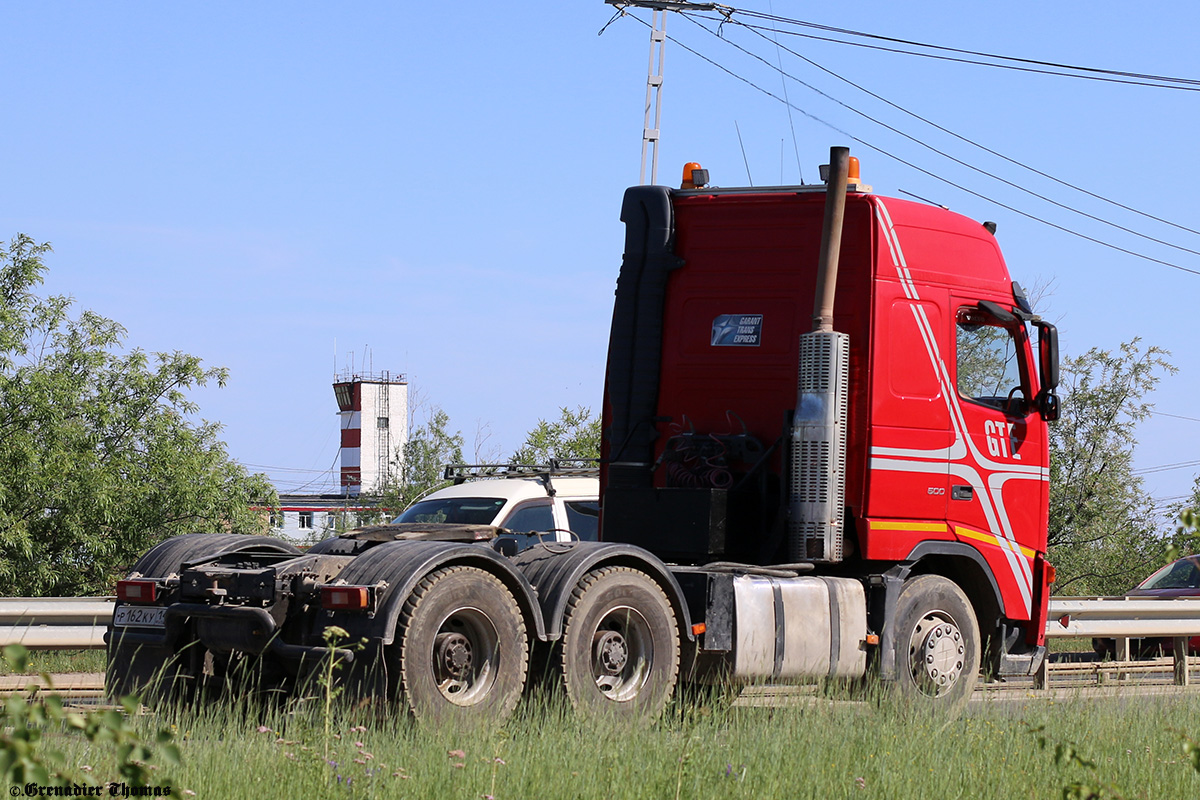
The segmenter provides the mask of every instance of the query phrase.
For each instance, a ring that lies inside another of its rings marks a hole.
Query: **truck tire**
[[[896,613],[895,661],[897,686],[901,695],[922,702],[955,710],[969,699],[977,682],[980,665],[980,647],[979,628],[973,608],[962,590],[950,580],[937,575],[920,575],[906,582],[899,594]]]
[[[497,577],[476,567],[454,566],[432,572],[420,582],[402,609],[396,639],[402,695],[415,717],[422,722],[459,717],[505,719],[512,713],[524,689],[528,665],[529,645],[524,619],[513,595]]]
[[[168,648],[127,642],[123,638],[124,629],[109,627],[105,684],[107,697],[115,699],[128,694],[142,694],[144,700],[160,699],[185,694],[191,681],[179,657]],[[178,572],[182,564],[209,556],[256,548],[278,553],[299,554],[299,550],[288,542],[272,537],[252,535],[195,533],[172,537],[160,543],[139,558],[130,573],[148,578],[162,578]]]
[[[643,572],[625,567],[606,567],[587,573],[573,592],[566,606],[561,653],[561,669],[566,692],[576,711],[588,716],[607,714],[650,720],[659,717],[672,694],[678,677],[680,649],[676,618],[668,598],[656,582]]]

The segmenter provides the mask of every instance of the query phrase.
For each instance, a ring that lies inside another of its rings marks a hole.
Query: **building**
[[[334,393],[338,403],[341,429],[340,469],[340,489],[345,496],[356,497],[361,493],[374,491],[399,477],[399,471],[408,437],[408,386],[404,376],[394,378],[386,371],[378,375],[360,375],[345,373],[334,384]]]
[[[298,542],[312,543],[367,522],[376,522],[394,517],[401,509],[381,509],[363,495],[375,492],[391,481],[399,480],[404,447],[408,440],[408,385],[404,376],[393,377],[390,372],[362,375],[347,371],[335,377],[333,388],[338,407],[340,433],[339,468],[336,480],[337,491],[318,494],[280,494],[280,508],[269,511],[272,532]]]
[[[302,494],[279,494],[280,507],[269,511],[271,532],[296,542],[311,544],[334,535],[340,531],[348,530],[361,525],[388,521],[400,512],[378,507],[369,503],[361,503],[343,494],[306,495]]]

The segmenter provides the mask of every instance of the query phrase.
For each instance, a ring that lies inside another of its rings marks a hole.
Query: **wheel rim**
[[[635,698],[647,681],[653,659],[653,645],[650,625],[641,613],[629,606],[620,606],[611,610],[601,619],[593,638],[591,651],[592,671],[597,689],[609,699],[615,701],[625,701]]]
[[[966,656],[966,649],[962,633],[952,616],[943,611],[931,611],[918,621],[910,638],[910,662],[912,678],[922,693],[936,697],[947,693],[953,689],[963,672]]]
[[[495,662],[498,655],[499,637],[496,628],[487,616],[477,609],[458,609],[444,620],[435,637],[431,655],[432,674],[438,690],[447,701],[462,706],[472,705],[487,696],[491,684],[495,679]]]

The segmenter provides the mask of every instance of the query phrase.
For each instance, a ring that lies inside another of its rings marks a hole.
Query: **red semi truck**
[[[300,552],[262,538],[190,535],[169,540],[145,555],[121,586],[109,640],[111,692],[167,685],[180,692],[228,684],[240,669],[270,689],[295,689],[328,657],[351,661],[349,678],[360,691],[400,699],[419,717],[510,713],[526,686],[531,659],[559,677],[579,710],[651,716],[661,712],[679,680],[711,673],[746,681],[876,675],[921,702],[954,706],[969,697],[981,670],[995,676],[1033,673],[1044,657],[1044,625],[1053,568],[1045,561],[1048,476],[1047,423],[1057,417],[1057,336],[1010,278],[991,227],[934,206],[875,196],[861,183],[844,148],[833,148],[828,185],[726,189],[708,187],[706,173],[690,164],[681,190],[649,185],[627,190],[622,211],[627,240],[615,298],[603,410],[601,542],[545,543],[515,553],[490,526],[397,524],[353,531]],[[358,652],[324,639],[332,625],[364,644]]]

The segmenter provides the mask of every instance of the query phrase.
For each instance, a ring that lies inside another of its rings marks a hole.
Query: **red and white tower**
[[[377,489],[398,477],[405,444],[408,438],[408,411],[407,382],[404,376],[393,377],[385,371],[378,375],[341,374],[333,385],[339,408],[341,435],[341,460],[340,487],[343,494],[354,496]]]

